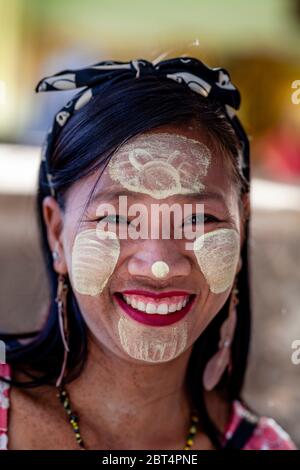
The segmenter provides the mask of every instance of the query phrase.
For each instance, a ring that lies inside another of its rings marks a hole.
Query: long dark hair
[[[185,126],[192,122],[198,122],[207,134],[212,143],[222,149],[222,155],[231,162],[235,181],[239,186],[241,194],[250,188],[240,172],[237,161],[240,144],[224,114],[221,104],[216,101],[198,95],[183,85],[170,80],[154,77],[145,77],[140,80],[128,79],[110,84],[103,85],[103,92],[97,95],[68,121],[57,138],[49,164],[51,171],[59,205],[64,210],[64,193],[73,183],[101,166],[105,166],[116,149],[123,143],[132,137],[152,129],[171,124]],[[13,368],[22,371],[30,379],[22,382],[11,380],[12,385],[27,387],[36,387],[43,384],[54,384],[59,374],[63,356],[63,347],[58,326],[57,307],[55,301],[57,286],[57,275],[53,269],[52,255],[48,244],[45,224],[42,212],[42,201],[50,193],[43,166],[40,167],[37,200],[37,212],[43,253],[49,279],[50,297],[49,311],[45,323],[30,342],[20,342],[18,336],[12,338],[5,335],[0,335],[7,344],[7,359]],[[238,275],[239,303],[237,308],[238,318],[234,340],[232,346],[232,373],[225,372],[216,390],[229,402],[240,398],[246,369],[250,336],[250,294],[248,260],[248,219],[244,225],[245,234],[245,242],[242,248],[242,268]],[[206,363],[218,348],[220,326],[228,315],[229,297],[223,307],[194,344],[187,370],[186,382],[191,399],[198,411],[203,428],[215,446],[220,447],[219,433],[207,410],[202,385],[202,376]],[[65,384],[71,381],[81,373],[87,357],[87,329],[74,295],[69,285],[68,302],[68,314],[70,334],[70,350]]]

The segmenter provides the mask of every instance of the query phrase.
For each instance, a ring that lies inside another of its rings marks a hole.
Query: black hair
[[[56,140],[49,165],[58,202],[63,210],[65,192],[79,179],[106,164],[116,149],[126,141],[135,136],[164,125],[185,126],[192,122],[199,123],[209,137],[212,143],[222,149],[222,155],[231,162],[234,178],[241,192],[247,192],[249,187],[240,170],[238,163],[240,144],[219,102],[197,95],[186,86],[169,80],[152,76],[139,79],[130,79],[102,85],[103,91],[75,113],[63,128]],[[54,384],[59,374],[63,356],[63,346],[60,334],[55,300],[57,287],[57,275],[53,268],[52,254],[47,239],[46,227],[43,217],[42,202],[49,192],[44,166],[40,166],[37,200],[37,211],[42,249],[49,279],[50,299],[49,311],[43,326],[30,342],[20,342],[18,334],[7,342],[7,359],[13,368],[26,374],[30,380],[22,382],[10,381],[13,385],[25,387],[36,387],[43,384]],[[238,275],[239,303],[237,307],[238,320],[232,347],[232,373],[225,372],[216,389],[229,402],[240,398],[246,369],[250,337],[250,320],[251,314],[248,257],[248,218],[244,224],[245,242],[242,248],[242,267]],[[215,424],[210,417],[205,403],[202,382],[202,376],[206,363],[218,348],[220,326],[228,315],[229,297],[223,307],[194,344],[187,370],[186,382],[191,399],[198,412],[203,429],[216,447],[220,448],[220,435]],[[72,381],[82,372],[87,356],[87,329],[75,297],[70,286],[67,299],[70,345],[65,383]],[[2,339],[8,340],[8,335],[1,335]]]

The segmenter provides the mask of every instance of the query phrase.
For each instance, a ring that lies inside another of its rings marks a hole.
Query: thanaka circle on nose
[[[166,277],[169,272],[169,268],[168,264],[163,261],[157,261],[153,263],[151,267],[151,271],[154,276],[158,278],[162,278]]]

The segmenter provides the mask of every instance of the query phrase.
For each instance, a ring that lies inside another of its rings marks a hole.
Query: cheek
[[[76,236],[72,251],[71,271],[73,282],[73,287],[79,294],[95,296],[101,293],[111,275],[114,270],[118,260],[120,252],[120,244],[114,232],[106,232],[94,229],[89,229],[81,232]]]
[[[217,294],[223,292],[230,287],[234,280],[240,251],[240,238],[238,233],[232,229],[225,229],[225,228],[206,233],[194,241],[194,252],[200,268],[212,292]]]

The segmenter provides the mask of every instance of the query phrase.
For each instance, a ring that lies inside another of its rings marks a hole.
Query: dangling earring
[[[56,300],[58,313],[58,318],[60,330],[61,335],[64,348],[64,354],[63,361],[60,374],[58,378],[56,383],[56,387],[60,387],[64,374],[66,367],[68,354],[69,350],[68,337],[68,324],[66,304],[67,304],[67,299],[68,285],[65,276],[59,273],[58,278],[58,283]]]
[[[236,286],[237,281],[235,281],[231,294],[229,309],[229,315],[222,325],[220,331],[220,340],[218,346],[218,350],[208,362],[205,368],[203,376],[203,386],[208,391],[210,391],[218,384],[227,366],[230,372],[232,367],[231,360],[231,351],[230,347],[232,343],[234,335],[237,320],[236,307],[239,301],[238,298],[238,290]]]
[[[58,246],[58,242],[56,241],[54,250],[52,251],[52,255],[53,261],[57,261],[59,259]]]

